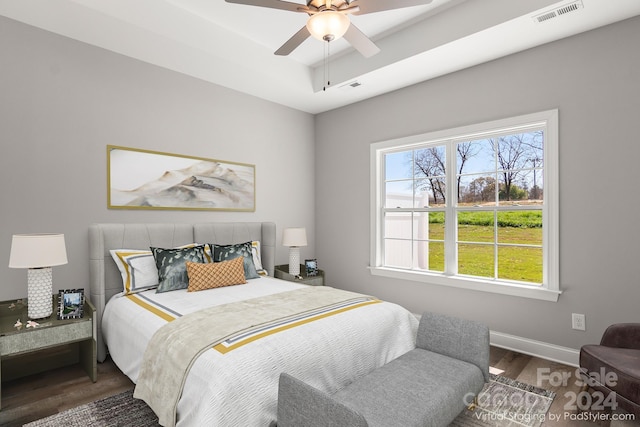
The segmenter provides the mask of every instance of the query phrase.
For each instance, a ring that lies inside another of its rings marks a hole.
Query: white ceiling
[[[306,24],[306,14],[227,3],[222,0],[0,0],[0,14],[37,27],[303,111],[319,113],[536,46],[586,31],[640,14],[640,0],[578,0],[583,8],[540,23],[532,17],[576,1],[536,0],[435,0],[427,5],[350,17],[352,22],[381,47],[381,53],[366,59],[342,40],[332,42],[328,71],[331,84],[325,91],[324,43],[310,37],[288,57],[277,56],[272,53]],[[355,88],[350,84],[357,81],[360,85]]]

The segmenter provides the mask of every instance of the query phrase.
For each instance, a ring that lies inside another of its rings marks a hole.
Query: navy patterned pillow
[[[159,293],[182,289],[186,289],[189,283],[186,265],[186,261],[201,263],[205,263],[205,258],[204,251],[205,245],[192,246],[194,247],[168,249],[152,247],[150,248],[155,260],[158,271],[159,284],[156,292]]]
[[[244,257],[243,264],[244,262],[245,278],[248,279],[259,278],[253,259],[252,250],[252,241],[241,243],[242,244],[224,245],[209,244],[214,262],[227,261],[241,256]]]

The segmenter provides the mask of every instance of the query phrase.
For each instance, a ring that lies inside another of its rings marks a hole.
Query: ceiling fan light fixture
[[[324,11],[311,15],[307,22],[306,26],[310,34],[315,38],[322,41],[331,41],[341,38],[349,28],[350,22],[349,18],[345,14],[332,10],[324,10]]]

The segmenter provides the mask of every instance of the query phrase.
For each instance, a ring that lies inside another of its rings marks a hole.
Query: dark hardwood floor
[[[134,385],[115,365],[111,360],[107,359],[104,363],[98,363],[98,379],[96,383],[92,382],[80,365],[75,365],[57,369],[7,382],[2,382],[0,418],[0,426],[5,427],[21,426],[26,423],[96,400],[123,392],[128,389],[132,389]]]
[[[2,383],[2,407],[0,411],[0,426],[21,426],[25,423],[133,388],[132,382],[109,360],[104,363],[98,364],[98,381],[94,384],[78,365],[59,369],[7,382]],[[543,425],[547,427],[596,427],[623,427],[640,425],[638,421],[628,421],[612,423],[602,420],[595,422],[576,419],[576,412],[566,408],[571,402],[571,396],[581,392],[582,388],[576,384],[575,368],[558,363],[498,348],[492,346],[490,363],[493,369],[501,371],[500,375],[543,388],[554,391],[556,396],[547,418]],[[559,380],[564,376],[566,381]],[[555,419],[550,419],[551,413]]]

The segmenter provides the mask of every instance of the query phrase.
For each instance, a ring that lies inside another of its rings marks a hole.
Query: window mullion
[[[455,141],[451,140],[446,142],[446,172],[445,176],[447,200],[445,212],[445,274],[450,275],[455,275],[458,273],[457,250],[457,207],[456,176],[456,158]]]
[[[493,230],[494,232],[494,243],[493,241],[494,249],[494,278],[499,278],[499,272],[498,265],[499,267],[498,258],[498,212],[497,208],[494,212]]]

